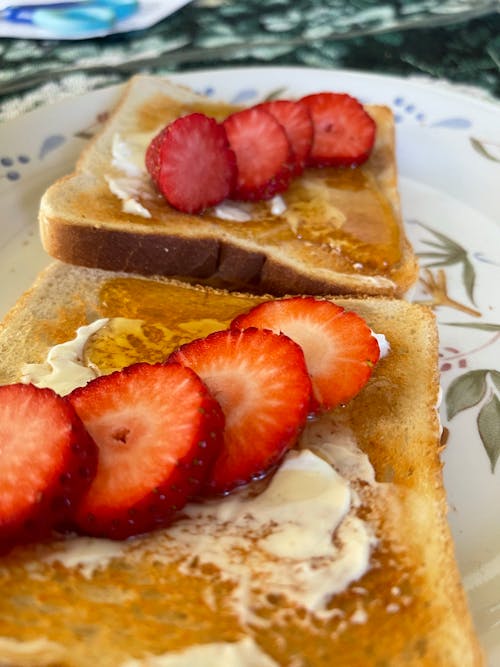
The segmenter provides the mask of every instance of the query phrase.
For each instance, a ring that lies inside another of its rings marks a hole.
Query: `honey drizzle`
[[[377,177],[392,159],[386,144],[376,145],[370,158],[362,167],[307,169],[303,176],[294,180],[289,188],[283,195],[288,209],[281,215],[272,215],[267,202],[250,203],[252,219],[244,223],[221,220],[210,210],[199,216],[191,216],[174,211],[163,199],[142,202],[152,212],[152,220],[158,220],[166,226],[178,224],[179,216],[205,226],[220,227],[238,238],[254,241],[258,240],[267,245],[278,246],[291,256],[312,262],[318,267],[347,273],[388,274],[401,261],[402,241],[398,214],[380,188]],[[193,112],[200,112],[213,117],[220,121],[239,108],[225,103],[194,102],[182,103],[163,94],[157,94],[137,110],[138,122],[132,131],[152,133],[178,117]],[[140,224],[148,224],[146,220],[139,219]]]
[[[234,317],[260,302],[262,298],[226,293],[212,293],[202,289],[175,284],[157,283],[137,278],[117,278],[105,282],[99,294],[99,310],[103,317],[111,318],[110,322],[89,338],[84,350],[84,362],[104,373],[108,373],[139,361],[153,363],[164,361],[173,349],[196,338],[203,337],[214,331],[225,329]]]

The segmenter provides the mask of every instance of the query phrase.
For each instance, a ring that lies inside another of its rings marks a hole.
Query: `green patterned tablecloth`
[[[381,2],[374,0],[199,0],[186,5],[174,14],[146,30],[75,42],[51,40],[0,39],[0,120],[7,120],[51,101],[122,81],[137,71],[161,73],[234,65],[304,65],[327,68],[343,68],[409,76],[420,75],[475,87],[489,96],[500,97],[500,17],[498,0],[396,0]]]

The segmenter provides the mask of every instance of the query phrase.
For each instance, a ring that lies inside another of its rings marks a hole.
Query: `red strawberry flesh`
[[[226,418],[223,447],[215,462],[207,489],[217,493],[225,492],[264,474],[279,462],[286,451],[294,445],[305,423],[311,394],[311,386],[302,351],[299,346],[287,337],[256,329],[221,331],[182,346],[169,357],[169,361],[182,363],[192,368],[203,380],[221,406]]]
[[[161,149],[164,140],[168,133],[168,126],[160,131],[151,141],[146,151],[145,158],[145,165],[148,172],[155,183],[157,185],[161,163]]]
[[[346,94],[326,92],[309,95],[302,98],[301,102],[309,108],[314,126],[314,135],[312,147],[307,163],[312,166],[355,166],[363,163],[369,156],[374,144],[376,127],[375,122],[364,109],[358,100]]]
[[[366,322],[354,312],[348,311],[331,302],[311,297],[293,297],[260,304],[245,314],[239,316],[231,323],[231,327],[241,329],[249,327],[258,327],[284,333],[302,347],[311,378],[315,400],[321,409],[330,409],[350,401],[367,382],[380,355],[378,344]]]
[[[52,529],[61,527],[69,520],[76,504],[91,482],[95,474],[97,463],[97,448],[69,403],[50,389],[39,389],[32,385],[14,384],[0,387],[0,452],[2,465],[0,499],[0,552],[19,542],[30,541],[48,535]]]
[[[230,194],[234,187],[236,176],[236,159],[228,143],[224,127],[212,118],[200,113],[193,113],[177,119],[154,138],[146,153],[146,166],[157,187],[171,206],[185,213],[199,213],[211,206],[218,204]]]
[[[69,399],[99,447],[99,463],[96,478],[81,503],[77,513],[77,523],[83,532],[94,535],[120,539],[168,524],[191,496],[197,494],[220,447],[224,420],[220,407],[197,376],[190,369],[177,365],[139,363],[107,376],[100,377],[70,394]]]
[[[295,177],[301,174],[306,164],[312,146],[313,136],[313,125],[311,116],[308,106],[299,101],[281,100],[273,100],[259,105],[256,107],[269,113],[283,126],[291,145],[294,154],[293,163],[293,176]]]
[[[257,107],[252,107],[232,114],[223,122],[230,145],[236,155],[237,167],[237,181],[231,197],[235,199],[250,200],[265,200],[287,189],[293,174],[293,152],[287,135],[283,127],[272,115]]]

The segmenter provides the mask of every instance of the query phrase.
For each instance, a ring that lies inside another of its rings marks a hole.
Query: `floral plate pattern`
[[[492,666],[500,664],[500,338],[500,222],[500,136],[498,132],[499,107],[455,91],[452,87],[364,73],[303,68],[267,68],[218,69],[176,75],[172,77],[204,94],[232,102],[249,104],[278,96],[296,96],[325,89],[349,92],[365,102],[388,104],[395,112],[401,197],[407,232],[421,261],[421,279],[408,298],[431,306],[436,314],[440,336],[440,366],[443,397],[440,411],[447,444],[443,453],[444,475],[450,509],[449,517],[459,563],[476,625]],[[120,85],[57,103],[0,126],[0,278],[1,284],[0,315],[4,314],[49,259],[40,247],[36,222],[39,197],[54,179],[71,170],[79,153],[103,123],[122,90]]]

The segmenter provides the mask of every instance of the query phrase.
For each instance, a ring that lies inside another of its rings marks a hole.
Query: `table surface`
[[[295,65],[349,69],[407,76],[418,75],[474,87],[487,96],[500,98],[500,4],[498,0],[318,0],[197,0],[186,5],[167,18],[148,29],[75,42],[59,40],[0,39],[0,121],[9,119],[61,98],[123,81],[136,72],[168,74],[172,72],[240,65]]]

